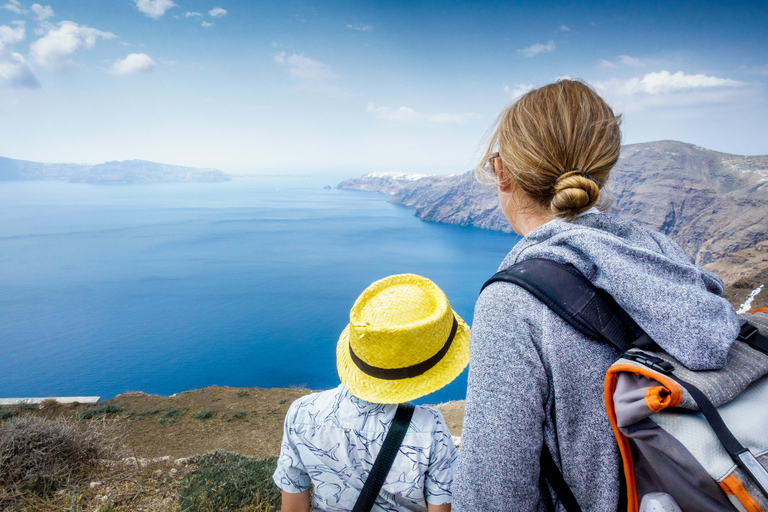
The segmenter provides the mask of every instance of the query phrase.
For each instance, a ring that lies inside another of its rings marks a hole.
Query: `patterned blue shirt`
[[[301,493],[314,484],[312,506],[316,512],[347,512],[352,510],[392,422],[397,406],[370,403],[353,396],[342,384],[335,389],[302,397],[292,404],[286,416],[280,457],[273,478],[279,488],[290,493]],[[376,512],[427,512],[427,502],[436,505],[451,504],[451,490],[456,453],[452,439],[440,411],[424,406],[416,406],[411,423],[389,473],[372,510]]]

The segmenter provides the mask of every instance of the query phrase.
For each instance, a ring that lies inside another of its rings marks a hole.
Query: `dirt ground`
[[[113,412],[100,419],[86,419],[77,423],[84,428],[104,428],[107,438],[117,440],[110,458],[92,472],[85,481],[67,487],[44,499],[29,495],[15,501],[16,505],[4,506],[3,491],[0,487],[0,511],[34,510],[44,512],[83,511],[110,512],[137,511],[178,512],[179,488],[182,478],[195,468],[185,458],[216,450],[224,450],[251,457],[264,458],[279,454],[284,416],[292,401],[313,391],[305,389],[271,389],[218,387],[214,386],[169,397],[154,396],[139,392],[127,393],[97,404],[102,409],[110,405],[121,412]],[[95,406],[89,405],[56,404],[48,401],[40,406],[13,407],[15,414],[52,418],[63,416],[74,419]],[[463,422],[464,401],[454,401],[434,406],[440,409],[453,436],[460,435]],[[258,507],[249,510],[263,510]]]
[[[262,458],[278,455],[282,436],[283,421],[288,408],[294,400],[314,391],[305,389],[283,388],[268,389],[256,388],[235,388],[214,386],[185,392],[169,397],[150,395],[140,392],[127,393],[99,403],[100,407],[111,403],[123,411],[109,414],[106,419],[85,421],[108,421],[118,433],[127,455],[142,458],[156,458],[166,456],[176,459],[200,454],[219,449],[238,453],[244,456]],[[460,435],[463,422],[464,401],[456,401],[434,406],[442,412],[452,435]],[[50,404],[29,413],[50,417],[62,415],[74,418],[92,405]],[[206,409],[210,410],[209,417],[200,413]]]
[[[726,285],[725,296],[734,307],[738,309],[747,299],[752,291],[763,285],[765,287],[754,298],[751,305],[751,309],[768,307],[768,241],[764,241],[749,249],[732,253],[721,259],[712,263],[705,265],[705,268],[719,275]]]

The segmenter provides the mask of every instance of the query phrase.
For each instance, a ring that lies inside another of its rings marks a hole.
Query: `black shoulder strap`
[[[483,285],[481,292],[490,284],[499,281],[508,282],[522,287],[547,306],[575,329],[590,338],[611,343],[623,352],[632,344],[638,341],[646,344],[653,343],[606,291],[597,288],[574,267],[545,259],[532,259],[523,261],[497,273]],[[549,484],[561,504],[567,512],[580,512],[581,508],[553,459],[548,447],[544,443],[540,457],[541,480]],[[547,489],[543,488],[545,495],[547,511],[554,511],[554,505],[551,500]]]
[[[767,354],[768,354],[768,337],[761,334],[755,326],[746,321],[741,321],[741,327],[738,339],[748,344],[755,349]]]
[[[591,338],[611,343],[623,352],[634,342],[643,335],[643,331],[637,325],[623,310],[608,293],[601,289],[597,288],[574,267],[549,260],[537,258],[523,261],[497,273],[484,284],[481,291],[493,282],[502,281],[512,283],[524,288],[552,310],[578,331]]]
[[[582,512],[574,496],[556,465],[549,449],[544,442],[540,456],[540,469],[542,477],[549,483],[558,499],[567,512]],[[548,511],[555,511],[554,505],[551,501],[548,490],[543,488],[545,495],[546,503]]]
[[[605,291],[594,287],[575,267],[544,259],[530,259],[514,265],[496,274],[483,285],[481,291],[491,283],[501,281],[513,283],[527,290],[578,331],[591,338],[610,342],[624,352],[631,344],[646,349],[653,349],[655,344]],[[716,409],[702,392],[693,385],[679,378],[668,370],[670,376],[688,390],[725,448],[734,461],[751,476],[764,492],[768,494],[768,472],[758,464],[753,455],[739,443],[725,425]],[[545,444],[540,457],[541,476],[552,488],[567,512],[579,512],[580,508]],[[757,328],[743,320],[738,339],[768,355],[768,338],[760,333]],[[547,493],[547,510],[554,510],[553,505]]]
[[[392,424],[386,436],[381,449],[366,480],[362,490],[351,512],[370,512],[389,472],[410,424],[414,409],[413,404],[405,403],[398,405]]]

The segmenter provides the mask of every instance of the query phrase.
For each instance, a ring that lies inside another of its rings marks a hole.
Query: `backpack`
[[[687,368],[660,348],[604,290],[595,287],[575,267],[544,259],[530,259],[498,272],[482,286],[499,281],[510,282],[527,290],[578,331],[591,338],[616,345],[623,353],[605,374],[605,408],[621,453],[623,468],[621,507],[630,512],[637,512],[639,502],[647,493],[662,492],[671,495],[683,511],[768,511],[768,352],[768,313],[741,315],[741,332],[731,347],[725,366],[718,370],[694,371]],[[567,512],[581,511],[545,444],[541,456],[541,473]],[[743,318],[761,326],[760,330]],[[547,510],[555,510],[550,501]]]

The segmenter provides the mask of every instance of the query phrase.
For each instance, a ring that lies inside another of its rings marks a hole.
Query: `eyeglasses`
[[[494,152],[489,158],[487,162],[485,164],[483,168],[485,172],[495,174],[495,166],[494,162],[497,158],[501,157],[500,156],[499,152]]]

